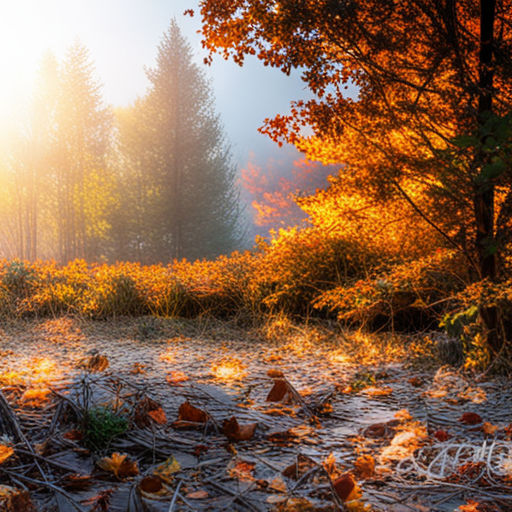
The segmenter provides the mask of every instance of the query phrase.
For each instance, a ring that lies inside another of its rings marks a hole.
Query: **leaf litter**
[[[317,331],[311,343],[303,329],[292,338],[270,340],[219,322],[208,325],[163,320],[154,338],[140,337],[140,319],[103,323],[63,320],[21,322],[3,327],[0,370],[0,510],[9,512],[128,511],[328,511],[481,510],[512,511],[512,401],[508,381],[496,379],[475,385],[454,368],[413,367],[383,357],[364,361],[345,353],[331,330],[323,343]],[[103,438],[92,427],[92,418],[100,419]]]

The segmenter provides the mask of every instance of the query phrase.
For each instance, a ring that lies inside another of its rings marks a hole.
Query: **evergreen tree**
[[[125,197],[136,206],[132,223],[132,241],[124,244],[136,249],[145,261],[167,261],[171,259],[212,257],[232,251],[240,241],[238,194],[235,187],[236,171],[219,117],[215,112],[211,87],[203,71],[194,63],[191,46],[182,35],[177,24],[173,19],[159,46],[156,67],[147,72],[151,84],[147,95],[133,106],[131,116],[124,113],[122,122],[119,126],[121,150],[126,160],[123,170],[128,186],[125,191],[134,186],[138,187]]]
[[[59,260],[66,261],[77,258],[96,259],[100,256],[100,241],[105,238],[108,225],[105,220],[108,206],[111,201],[112,180],[108,175],[106,167],[106,156],[110,140],[112,117],[110,109],[103,104],[99,85],[94,78],[94,69],[87,50],[79,41],[70,48],[62,67],[60,82],[60,92],[56,116],[57,130],[58,159],[53,177],[53,185],[55,189],[56,207],[55,215],[58,221]]]

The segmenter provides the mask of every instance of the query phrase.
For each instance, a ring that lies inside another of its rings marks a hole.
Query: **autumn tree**
[[[226,142],[219,116],[215,112],[211,86],[204,73],[194,61],[193,53],[190,45],[181,33],[177,23],[173,19],[159,46],[155,68],[147,71],[150,84],[147,94],[128,110],[120,113],[120,152],[127,158],[122,171],[135,190],[128,195],[131,201],[128,206],[134,215],[130,227],[132,240],[125,240],[125,244],[136,248],[137,257],[149,261],[168,261],[172,259],[214,257],[235,249],[240,239],[238,194],[235,187],[236,169],[232,161],[229,146]]]
[[[474,280],[498,281],[507,270],[504,255],[509,244],[512,204],[511,144],[512,64],[512,1],[506,0],[412,0],[403,3],[392,0],[285,0],[278,2],[271,0],[202,0],[201,5],[204,44],[212,53],[217,51],[241,64],[247,55],[256,55],[264,64],[280,68],[285,73],[300,67],[304,81],[315,95],[313,100],[294,102],[290,115],[268,120],[262,130],[277,140],[292,142],[313,160],[345,164],[344,172],[358,177],[352,182],[376,198],[400,198],[412,213],[438,232],[446,244],[463,253]],[[484,304],[480,312],[487,330],[489,346],[497,354],[504,340],[496,308]],[[424,199],[420,205],[403,184],[416,182],[422,188]],[[354,99],[346,95],[349,84],[358,87],[358,97]],[[312,127],[313,135],[305,137],[300,130],[305,125]]]

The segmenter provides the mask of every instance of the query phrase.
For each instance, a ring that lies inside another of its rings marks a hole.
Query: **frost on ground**
[[[454,511],[466,512],[512,510],[511,398],[508,381],[496,379],[476,384],[454,368],[431,366],[428,342],[345,333],[334,326],[295,326],[283,322],[250,331],[227,323],[146,318],[93,323],[65,318],[5,324],[1,329],[0,402],[0,511],[179,511],[208,510],[291,511],[298,510]]]

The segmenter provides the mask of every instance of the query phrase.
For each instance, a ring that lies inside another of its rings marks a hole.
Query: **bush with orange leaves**
[[[375,327],[406,329],[431,327],[437,328],[440,320],[457,302],[456,294],[465,288],[468,276],[461,275],[460,269],[465,267],[461,264],[459,255],[453,251],[440,249],[432,255],[405,263],[392,266],[389,270],[376,272],[365,279],[355,279],[350,283],[343,284],[324,293],[313,302],[315,307],[337,313],[339,319],[345,322],[359,325],[364,324]]]

